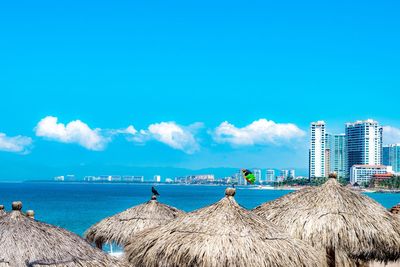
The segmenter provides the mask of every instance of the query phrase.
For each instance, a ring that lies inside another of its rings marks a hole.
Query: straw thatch
[[[7,214],[6,213],[4,209],[4,205],[0,205],[0,216]]]
[[[158,228],[145,230],[133,236],[125,251],[128,261],[134,266],[142,266],[153,267],[157,266],[206,267],[236,267],[240,266],[255,267],[272,266],[279,267],[296,266],[319,267],[324,266],[324,255],[302,241],[291,238],[277,227],[251,212],[239,206],[233,198],[236,189],[231,189],[226,190],[226,196],[218,202],[210,206],[192,212]]]
[[[12,212],[0,217],[0,267],[25,267],[23,266],[35,267],[45,266],[52,267],[99,267],[122,266],[117,260],[97,249],[93,247],[80,237],[64,229],[36,221],[26,216],[21,212],[22,204],[19,202],[14,202]]]
[[[151,200],[142,204],[128,209],[115,215],[104,219],[87,230],[85,236],[88,241],[94,243],[99,247],[106,243],[114,243],[123,246],[129,241],[132,235],[145,229],[162,225],[184,214],[184,212],[175,208],[158,202],[154,195]]]
[[[307,188],[284,196],[276,200],[261,205],[254,210],[257,214],[273,222],[287,230],[292,236],[306,241],[313,246],[326,249],[330,266],[354,266],[357,261],[367,261],[372,260],[387,261],[400,259],[400,245],[399,224],[389,212],[377,202],[366,196],[340,185],[336,179],[329,179],[325,184],[319,187]]]

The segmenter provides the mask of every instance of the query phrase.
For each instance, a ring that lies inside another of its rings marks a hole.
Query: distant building
[[[295,171],[296,170],[292,169],[290,170],[289,171],[289,178],[292,179],[296,179]]]
[[[356,183],[360,185],[363,183],[368,183],[370,180],[374,175],[385,174],[392,174],[393,172],[392,167],[390,166],[378,165],[353,165],[350,170],[350,181],[351,185]]]
[[[234,174],[235,180],[236,180],[238,185],[247,185],[247,181],[244,177],[241,171],[242,170],[237,170],[239,171]]]
[[[267,169],[266,174],[266,181],[269,182],[275,182],[275,170],[273,169]]]
[[[346,168],[346,153],[347,155],[346,146],[346,135],[344,134],[331,134],[328,139],[329,139],[330,153],[330,172],[332,173],[336,173],[338,177],[341,177],[346,178],[347,173]]]
[[[382,165],[382,128],[379,123],[373,120],[369,119],[364,121],[357,121],[353,123],[346,123],[346,137],[347,159],[346,167],[348,172],[352,172],[351,171],[352,166],[357,165]]]
[[[67,175],[64,177],[64,181],[76,181],[76,179],[75,175],[69,174],[71,175]]]
[[[326,148],[325,144],[326,140],[325,129],[325,121],[318,121],[316,122],[312,122],[310,128],[310,137],[309,160],[309,174],[310,178],[321,177],[325,176],[326,172],[325,171],[325,161],[326,151],[325,153]]]
[[[280,172],[280,178],[281,176],[283,180],[287,180],[285,179],[289,178],[289,170],[285,169],[282,169]]]
[[[174,181],[170,178],[166,178],[165,181],[167,183],[173,183]]]
[[[155,181],[153,182],[160,183],[161,181],[161,176],[159,175],[155,175],[153,180]]]
[[[127,182],[144,182],[144,176],[134,176],[126,175],[128,176],[123,176],[122,179],[122,181]]]
[[[331,134],[326,133],[325,136],[325,175],[323,176],[327,177],[329,176],[331,163],[331,145],[332,141],[331,138]]]
[[[400,174],[400,144],[389,144],[391,145],[384,146],[383,149],[383,164],[387,166],[392,166],[394,172],[398,174],[399,172]]]
[[[255,168],[257,169],[253,169],[253,173],[256,179],[255,183],[260,184],[262,183],[262,173],[261,169]]]

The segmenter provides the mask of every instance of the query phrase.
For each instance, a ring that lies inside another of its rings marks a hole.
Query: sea
[[[151,190],[152,184],[110,184],[35,182],[22,182],[20,183],[0,183],[0,204],[4,205],[6,210],[10,210],[12,201],[23,201],[23,210],[35,210],[35,219],[65,228],[81,236],[92,225],[105,217],[113,215],[135,205],[148,201],[151,197]],[[223,197],[226,186],[188,185],[174,185],[160,184],[156,186],[160,196],[159,201],[178,208],[188,212],[212,204]],[[238,203],[244,207],[250,209],[256,207],[264,202],[273,200],[291,192],[290,190],[261,190],[239,187],[235,197]],[[388,208],[400,203],[400,194],[392,193],[364,193]]]

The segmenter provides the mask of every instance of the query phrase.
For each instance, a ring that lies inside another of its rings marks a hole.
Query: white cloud
[[[0,151],[12,152],[16,153],[20,153],[24,154],[29,153],[29,149],[32,144],[32,139],[29,137],[22,136],[20,135],[12,137],[8,137],[5,133],[0,133]]]
[[[144,143],[150,140],[155,140],[165,144],[175,149],[183,151],[188,154],[192,154],[199,150],[199,145],[194,135],[194,131],[195,131],[202,126],[197,123],[187,127],[181,126],[173,122],[159,122],[161,123],[150,124],[147,130],[141,130],[130,137],[129,140],[139,143]]]
[[[92,150],[98,151],[103,150],[110,139],[106,137],[101,134],[101,129],[91,129],[88,125],[83,122],[79,120],[72,121],[67,124],[59,123],[57,117],[47,116],[40,121],[35,128],[36,136],[43,137],[52,140],[65,143],[76,143],[87,149]]]
[[[293,139],[305,136],[307,134],[293,123],[276,123],[273,121],[265,119],[260,119],[242,128],[239,128],[226,121],[220,124],[212,133],[214,141],[218,143],[228,143],[232,145],[241,146],[257,145],[278,144],[289,141]]]
[[[389,144],[400,143],[400,129],[395,127],[389,126],[384,126],[383,129],[383,140],[384,144]]]

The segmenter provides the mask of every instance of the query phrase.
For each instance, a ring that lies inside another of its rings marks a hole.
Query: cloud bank
[[[78,144],[83,147],[90,150],[99,151],[104,150],[106,146],[110,139],[106,137],[101,134],[101,129],[92,129],[85,123],[79,120],[75,120],[68,123],[66,125],[58,122],[58,117],[48,116],[39,121],[35,129],[36,136],[64,143],[74,143]]]
[[[242,128],[237,127],[227,121],[223,122],[213,131],[212,135],[215,142],[220,143],[226,143],[236,146],[267,145],[272,144],[276,145],[287,142],[296,138],[304,137],[306,133],[294,124],[290,123],[275,123],[274,121],[265,119],[259,119]]]
[[[400,129],[395,127],[389,126],[384,126],[383,129],[383,139],[384,144],[391,144],[400,143]]]
[[[155,140],[164,144],[174,149],[183,151],[188,154],[192,154],[199,150],[200,147],[195,137],[194,133],[200,125],[198,124],[194,124],[187,127],[179,125],[174,122],[161,122],[149,125],[147,130],[141,130],[137,133],[134,133],[130,140],[134,142],[143,143],[151,140]]]
[[[4,133],[0,133],[0,151],[12,152],[17,153],[25,154],[29,153],[29,148],[31,147],[32,143],[32,139],[29,137],[18,135],[19,136],[9,137]]]

